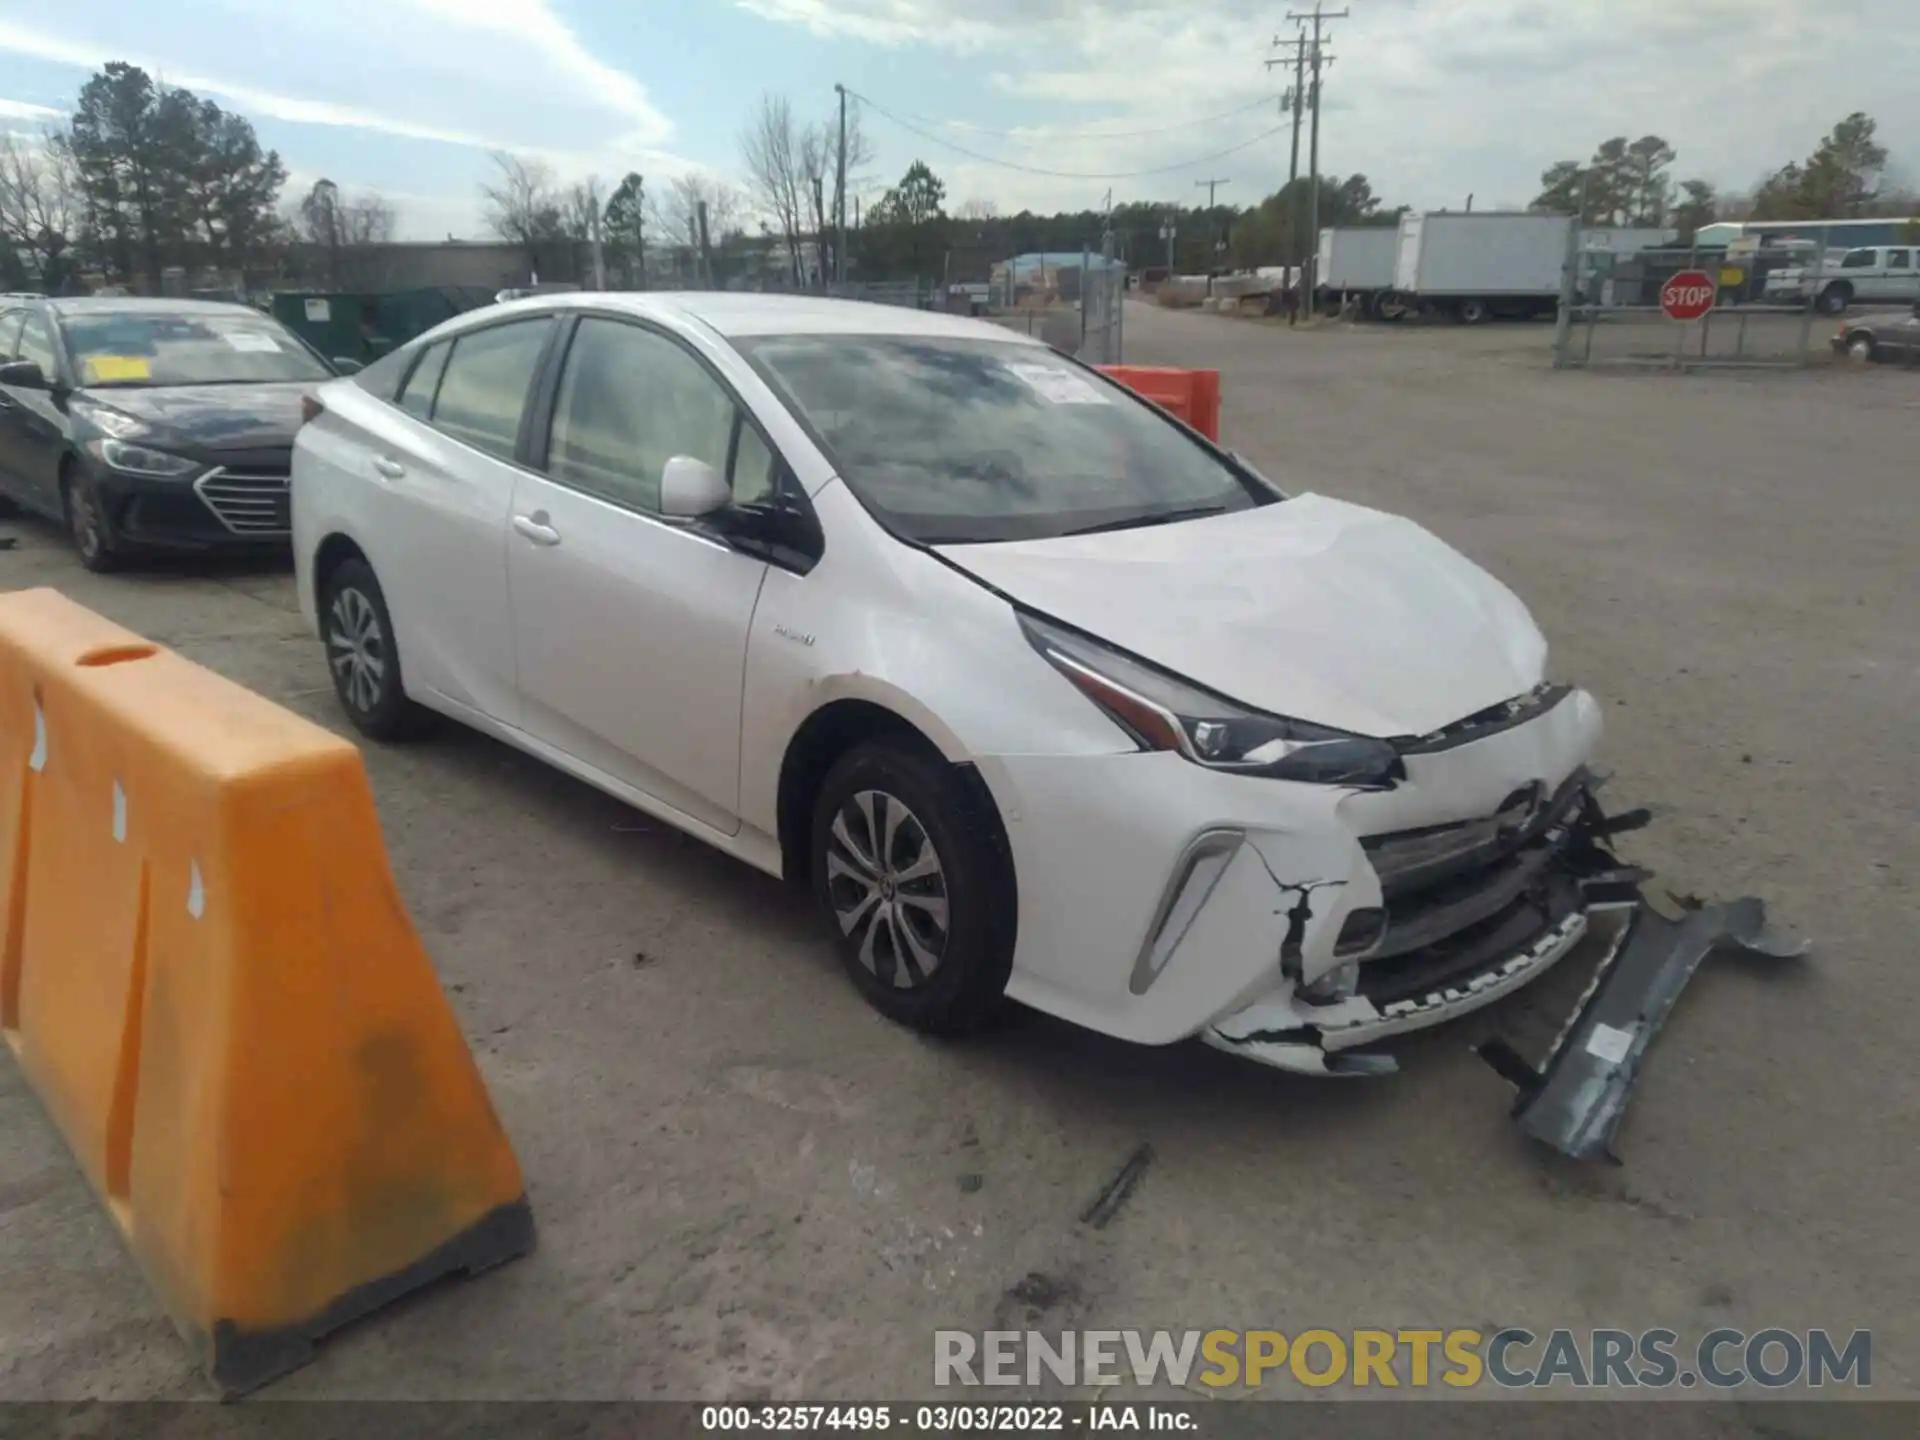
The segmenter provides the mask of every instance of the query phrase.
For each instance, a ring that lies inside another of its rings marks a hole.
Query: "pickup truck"
[[[1790,302],[1812,296],[1818,309],[1827,314],[1843,314],[1854,303],[1906,303],[1920,300],[1920,245],[1861,247],[1847,250],[1836,259],[1831,256],[1810,266],[1790,267],[1773,272],[1766,281],[1765,295],[1768,300]]]

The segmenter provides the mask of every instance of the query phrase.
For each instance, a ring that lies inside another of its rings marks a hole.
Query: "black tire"
[[[373,568],[360,559],[349,559],[336,566],[324,579],[319,607],[320,625],[329,670],[338,699],[355,727],[370,738],[385,741],[409,740],[425,734],[433,727],[434,714],[407,698],[391,616]]]
[[[1462,323],[1468,325],[1476,325],[1484,323],[1491,318],[1492,311],[1487,302],[1475,299],[1469,299],[1459,303],[1456,312],[1457,319]]]
[[[1878,351],[1870,334],[1863,332],[1856,332],[1848,335],[1846,355],[1849,360],[1861,364],[1870,363],[1879,359]]]
[[[104,508],[88,482],[82,477],[70,472],[62,481],[62,499],[68,533],[82,567],[93,573],[112,573],[125,567],[126,558],[113,533]]]
[[[1821,291],[1817,301],[1817,307],[1823,314],[1838,315],[1846,312],[1851,300],[1850,287],[1844,284],[1834,284]]]
[[[1000,1008],[1010,973],[1016,927],[1014,882],[1001,830],[986,801],[942,758],[921,746],[886,740],[858,744],[835,763],[817,794],[809,841],[814,892],[851,980],[872,1006],[896,1022],[929,1034],[957,1034],[976,1028]],[[930,846],[934,872],[917,875]],[[883,855],[881,842],[890,834],[894,847]]]

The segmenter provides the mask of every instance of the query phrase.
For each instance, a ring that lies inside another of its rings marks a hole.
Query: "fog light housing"
[[[1384,908],[1358,908],[1350,912],[1334,945],[1334,954],[1338,957],[1359,956],[1371,950],[1383,939],[1387,928],[1388,914]]]
[[[1336,966],[1311,984],[1301,987],[1297,997],[1306,1003],[1318,1005],[1336,1004],[1351,998],[1357,991],[1359,972],[1359,962],[1350,960]]]

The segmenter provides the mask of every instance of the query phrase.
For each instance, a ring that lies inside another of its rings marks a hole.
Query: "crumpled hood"
[[[1412,521],[1323,496],[1308,494],[1254,510],[1180,523],[1040,541],[936,546],[942,557],[1023,604],[1256,709],[1376,737],[1423,735],[1529,690],[1543,680],[1547,646],[1525,607],[1509,589]]]

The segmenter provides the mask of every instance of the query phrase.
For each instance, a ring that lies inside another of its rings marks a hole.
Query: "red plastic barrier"
[[[1102,372],[1160,406],[1217,443],[1220,437],[1220,376],[1217,370],[1190,370],[1168,367],[1114,365],[1099,367]]]

